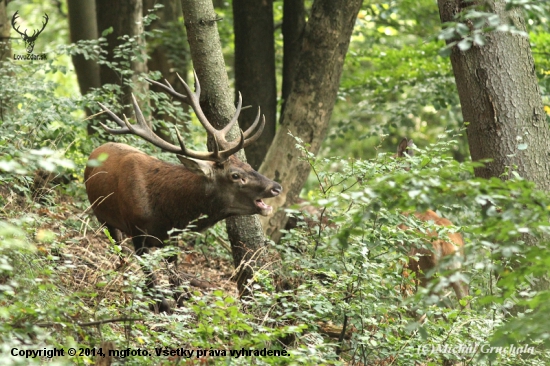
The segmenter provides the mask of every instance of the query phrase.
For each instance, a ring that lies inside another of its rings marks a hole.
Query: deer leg
[[[461,281],[457,281],[457,282],[450,283],[453,289],[454,290],[458,300],[462,299],[464,296],[468,296],[469,293],[467,284]],[[469,308],[469,304],[468,304],[464,307]]]
[[[188,294],[178,290],[182,283],[182,282],[178,275],[177,270],[177,259],[178,257],[177,254],[168,257],[169,264],[173,264],[173,273],[171,270],[170,273],[169,279],[172,289],[174,298],[178,307],[184,307],[184,302],[190,298]]]
[[[149,290],[151,294],[153,294],[156,301],[153,310],[156,312],[164,312],[170,314],[171,310],[169,305],[167,301],[164,297],[161,292],[156,289],[157,280],[155,275],[146,263],[141,263],[141,267],[143,272],[146,276],[146,285]],[[132,238],[136,255],[140,256],[143,254],[148,252],[148,248],[145,245],[146,238],[144,237],[137,236]]]
[[[120,244],[122,241],[122,232],[113,226],[106,224],[105,225],[112,239],[118,244]]]

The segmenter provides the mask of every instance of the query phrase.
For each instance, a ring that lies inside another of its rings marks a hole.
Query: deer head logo
[[[19,31],[19,26],[16,26],[17,17],[19,19],[18,11],[16,11],[12,18],[11,24],[13,28],[17,33],[21,35],[25,44],[27,53],[32,53],[34,48],[35,43],[38,37],[42,32],[46,26],[48,22],[49,18],[46,12],[43,17],[45,20],[42,25],[42,29],[33,31],[32,35],[27,35],[27,29],[23,32]]]

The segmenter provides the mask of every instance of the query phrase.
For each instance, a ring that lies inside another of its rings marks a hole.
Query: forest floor
[[[4,184],[0,186],[0,193],[3,203],[0,209],[0,216],[14,220],[24,216],[32,221],[34,230],[27,230],[40,255],[51,258],[58,257],[57,261],[63,269],[63,275],[58,276],[67,293],[98,294],[85,300],[94,309],[104,298],[110,303],[128,304],[134,291],[128,291],[127,278],[144,278],[130,239],[125,239],[118,250],[106,235],[89,209],[82,209],[81,196],[74,198],[66,194],[49,194],[46,199],[36,199],[32,200],[24,195],[16,193],[17,189]],[[168,275],[171,270],[182,280],[184,287],[189,283],[188,290],[202,292],[222,289],[227,293],[237,297],[236,283],[232,279],[234,271],[230,253],[221,253],[212,251],[227,251],[223,239],[216,239],[223,245],[217,245],[213,248],[204,246],[204,236],[199,236],[199,240],[190,240],[195,244],[188,244],[178,239],[179,254],[176,268],[163,261],[155,270],[160,289],[169,289]],[[152,249],[153,256],[156,249]]]

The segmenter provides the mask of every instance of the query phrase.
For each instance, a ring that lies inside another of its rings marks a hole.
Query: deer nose
[[[283,190],[282,186],[280,184],[276,183],[271,189],[271,193],[275,196],[279,195]]]

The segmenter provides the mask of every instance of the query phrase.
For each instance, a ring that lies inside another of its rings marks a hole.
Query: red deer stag
[[[420,282],[421,286],[426,287],[428,282],[425,273],[432,270],[438,266],[442,258],[449,256],[460,256],[464,257],[464,244],[462,236],[458,233],[448,233],[449,241],[439,239],[437,231],[431,231],[426,234],[430,239],[433,250],[425,248],[420,248],[412,245],[408,253],[409,259],[408,267],[415,272],[417,278]],[[421,221],[428,222],[432,222],[436,225],[445,227],[453,225],[452,222],[439,216],[433,210],[429,210],[423,213],[415,212],[413,215]],[[414,151],[412,149],[413,141],[405,138],[398,145],[397,153],[394,157],[402,158],[406,155],[413,156]],[[460,281],[450,283],[459,300],[463,297],[468,295],[468,285]],[[402,224],[398,228],[405,230],[410,229],[406,225]],[[453,263],[456,270],[460,269],[460,262]],[[418,260],[414,259],[416,256]]]
[[[176,165],[159,160],[125,144],[117,143],[107,143],[95,149],[88,159],[95,160],[104,153],[108,156],[101,166],[87,166],[85,170],[86,191],[96,217],[105,226],[115,240],[120,241],[123,233],[132,238],[136,255],[140,255],[153,246],[162,247],[169,236],[168,231],[174,228],[184,230],[191,222],[193,231],[201,231],[230,216],[260,214],[266,216],[272,211],[272,207],[264,203],[263,199],[278,196],[282,191],[281,185],[265,177],[237,158],[234,153],[255,142],[262,133],[265,123],[264,116],[255,134],[260,118],[260,109],[255,121],[244,133],[240,130],[240,138],[231,142],[226,140],[226,135],[237,121],[243,100],[240,95],[236,112],[229,124],[221,130],[215,129],[206,118],[200,106],[200,85],[195,73],[196,93],[192,92],[189,86],[178,76],[185,89],[185,95],[178,93],[166,80],[166,85],[150,80],[149,82],[159,86],[174,97],[190,105],[204,128],[214,139],[213,152],[198,152],[186,148],[180,135],[176,129],[179,146],[168,143],[153,133],[147,124],[134,96],[132,98],[137,124],[131,125],[125,116],[123,121],[101,103],[101,107],[121,128],[113,129],[101,124],[104,129],[112,134],[131,134],[136,135],[167,152],[175,153],[183,165]],[[155,290],[155,275],[143,265],[143,270],[147,277],[147,288]],[[169,312],[170,308],[166,300],[158,293],[158,309],[162,312]],[[172,286],[178,282],[171,279]]]

